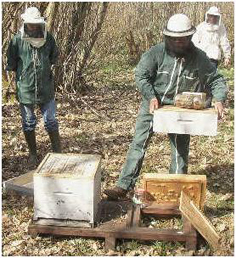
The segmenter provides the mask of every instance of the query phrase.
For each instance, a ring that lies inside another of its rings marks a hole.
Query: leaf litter
[[[205,214],[212,222],[221,238],[221,250],[212,250],[205,241],[199,241],[197,250],[190,252],[185,249],[184,244],[154,241],[119,240],[115,251],[105,252],[103,240],[77,238],[73,237],[64,238],[46,237],[38,236],[34,238],[28,235],[27,228],[33,216],[33,200],[26,197],[3,192],[2,223],[2,251],[4,256],[69,256],[125,255],[129,256],[136,255],[147,255],[158,256],[162,255],[181,256],[195,255],[201,256],[216,255],[233,256],[234,252],[234,153],[233,120],[233,108],[228,101],[226,108],[224,121],[219,124],[218,135],[214,137],[195,136],[191,137],[189,163],[189,174],[205,174],[207,178],[207,196],[205,206]],[[127,151],[133,136],[136,118],[141,100],[141,96],[133,83],[133,71],[127,71],[127,77],[123,72],[113,77],[113,83],[109,85],[109,81],[92,91],[86,93],[85,100],[87,105],[80,101],[74,101],[73,105],[61,94],[57,94],[58,108],[58,117],[62,141],[63,153],[70,153],[99,154],[102,158],[102,189],[113,186],[117,180],[126,156]],[[21,120],[17,102],[3,104],[2,111],[2,177],[3,181],[27,173],[27,148],[21,128]],[[168,173],[170,158],[170,148],[166,135],[156,134],[152,137],[143,165],[141,177],[143,173]],[[50,144],[48,136],[44,129],[42,120],[38,111],[38,123],[36,131],[38,152],[40,162],[50,150]],[[144,220],[142,225],[160,228],[167,227],[181,228],[181,222],[178,218],[167,221],[152,218]],[[229,98],[233,100],[233,83],[230,84]],[[230,77],[231,82],[234,77]]]

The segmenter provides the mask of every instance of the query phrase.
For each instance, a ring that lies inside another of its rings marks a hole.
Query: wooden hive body
[[[101,183],[100,156],[96,155],[70,154],[55,154],[49,153],[44,159],[34,174],[34,220],[41,219],[53,219],[70,220],[85,221],[91,224],[95,222],[98,209],[98,205],[100,201]]]
[[[146,195],[145,198],[147,202],[151,202],[153,204],[165,204],[174,206],[178,207],[180,202],[181,191],[183,190],[187,192],[194,202],[198,208],[203,209],[206,195],[206,175],[194,175],[172,174],[166,174],[148,173],[144,175],[143,180],[143,184]]]
[[[183,134],[198,135],[213,136],[217,135],[217,114],[213,108],[208,109],[198,110],[181,108],[173,106],[168,106],[168,105],[154,111],[154,117],[153,128],[154,132],[163,133],[170,133]]]

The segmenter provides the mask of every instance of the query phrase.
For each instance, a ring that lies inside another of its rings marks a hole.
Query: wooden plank
[[[3,181],[3,186],[6,191],[13,191],[19,194],[28,195],[33,196],[34,189],[33,180],[33,175],[35,171],[36,170],[33,170],[29,172],[22,175],[8,180],[4,182]]]
[[[180,201],[180,209],[183,214],[199,232],[209,243],[212,247],[217,248],[219,247],[219,236],[215,230],[213,226],[200,210],[198,209],[194,203],[187,194],[182,191]]]
[[[46,234],[70,236],[91,237],[104,238],[108,237],[113,238],[126,239],[149,240],[175,241],[187,241],[189,237],[194,237],[194,234],[190,233],[185,235],[182,231],[174,229],[160,229],[139,227],[123,228],[116,229],[115,227],[101,231],[99,228],[85,228],[63,227],[49,226],[41,225],[37,225],[31,224],[28,228],[28,233],[33,235],[40,234]]]
[[[196,230],[194,234],[193,232],[193,235],[188,237],[186,240],[186,242],[185,246],[187,250],[196,250],[197,244],[197,235]]]
[[[190,221],[183,215],[182,216],[183,228],[183,232],[186,233],[188,233],[194,231],[195,229],[192,225]]]
[[[142,212],[143,214],[164,215],[177,215],[181,214],[180,210],[179,210],[177,205],[169,204],[159,204],[153,203],[153,204],[144,208],[142,208]]]
[[[116,245],[116,238],[112,235],[114,234],[107,234],[107,236],[105,238],[105,249],[106,251],[113,250],[114,252]]]
[[[132,205],[131,209],[129,209],[127,213],[126,226],[128,228],[132,227],[133,215],[133,207]]]
[[[214,109],[208,109],[198,110],[188,109],[173,107],[169,108],[164,106],[163,108],[158,109],[154,111],[153,130],[154,132],[163,133],[172,133],[183,134],[198,135],[213,136],[217,135],[217,115]]]
[[[141,223],[141,210],[140,205],[138,205],[134,207],[133,217],[133,221],[132,226],[135,227],[139,227]]]

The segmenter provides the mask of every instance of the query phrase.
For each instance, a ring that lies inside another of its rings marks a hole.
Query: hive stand
[[[185,242],[187,250],[195,250],[197,242],[197,233],[195,229],[191,224],[187,218],[183,216],[178,208],[178,207],[162,205],[158,205],[142,208],[138,205],[130,204],[127,214],[127,218],[121,223],[115,225],[113,220],[101,224],[94,228],[71,227],[46,225],[40,225],[33,221],[29,226],[28,233],[34,236],[38,234],[48,234],[62,236],[73,236],[97,238],[105,238],[105,250],[115,250],[116,246],[116,239],[123,239],[149,240],[168,241],[174,241]],[[182,230],[174,229],[163,229],[149,228],[141,226],[141,217],[147,215],[166,217],[176,215],[182,215],[183,228]],[[117,205],[121,206],[121,204],[114,202],[103,201],[101,207],[105,204]]]

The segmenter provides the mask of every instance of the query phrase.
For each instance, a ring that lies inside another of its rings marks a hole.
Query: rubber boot
[[[61,153],[61,148],[60,137],[58,129],[57,131],[48,132],[51,142],[52,147],[52,151],[56,153]]]
[[[29,153],[28,164],[30,167],[31,168],[33,168],[37,166],[37,157],[36,142],[35,131],[24,131],[25,138],[29,149]]]
[[[108,189],[104,190],[104,193],[108,196],[109,200],[114,200],[114,201],[125,198],[128,192],[128,190],[126,190],[120,187],[116,186],[114,188],[110,189]]]

